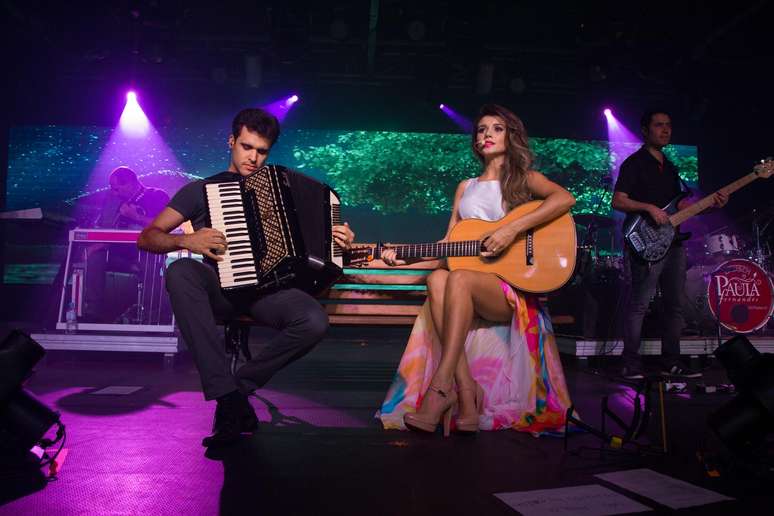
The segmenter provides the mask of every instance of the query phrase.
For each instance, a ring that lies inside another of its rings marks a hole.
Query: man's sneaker
[[[661,375],[674,378],[700,378],[704,375],[699,371],[695,371],[677,364],[676,364],[666,369],[662,370]]]
[[[624,366],[621,371],[621,377],[628,380],[639,380],[644,378],[643,372],[639,369],[635,367],[631,366]]]

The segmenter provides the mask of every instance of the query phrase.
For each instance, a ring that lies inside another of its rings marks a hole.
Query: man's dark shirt
[[[665,207],[671,200],[681,192],[680,182],[677,169],[664,155],[663,171],[661,163],[643,146],[626,159],[621,165],[618,178],[615,187],[615,191],[626,193],[630,199],[644,203],[649,203],[661,208]],[[630,220],[640,213],[627,213],[624,227],[628,224]]]
[[[195,181],[188,184],[181,188],[173,197],[169,202],[167,206],[177,211],[183,216],[185,220],[190,220],[195,231],[208,226],[208,214],[209,212],[205,192],[205,185],[209,182],[238,181],[240,177],[240,173],[230,172],[222,172],[207,178]]]
[[[209,177],[189,183],[180,189],[169,202],[167,206],[179,212],[184,218],[184,220],[190,220],[195,231],[205,227],[210,227],[208,217],[209,212],[205,190],[205,185],[212,182],[217,182],[238,181],[241,177],[239,173],[225,171]],[[285,176],[290,183],[303,180],[307,177],[288,169],[284,169]]]
[[[120,215],[120,208],[127,201],[111,193],[103,206],[99,217],[96,223],[97,227],[105,228],[126,229],[142,229],[145,225],[144,223],[135,221]],[[169,201],[169,197],[167,193],[160,189],[148,187],[143,187],[142,192],[134,199],[129,203],[139,207],[147,217],[154,218],[162,211]]]
[[[205,184],[213,182],[238,181],[241,177],[239,173],[226,171],[214,175],[207,178],[195,181],[186,185],[177,192],[169,202],[167,206],[179,212],[185,219],[191,221],[194,230],[198,230],[204,227],[208,227],[208,209],[205,191]],[[300,181],[314,181],[299,173],[292,170],[283,168],[283,172],[290,186]]]

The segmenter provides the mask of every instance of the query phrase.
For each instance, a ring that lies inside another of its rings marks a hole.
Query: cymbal
[[[576,224],[583,226],[587,228],[593,223],[598,228],[608,228],[613,227],[615,223],[612,218],[590,213],[584,213],[582,214],[572,215]]]

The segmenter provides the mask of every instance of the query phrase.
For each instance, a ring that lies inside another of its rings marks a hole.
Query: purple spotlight
[[[292,95],[270,103],[263,106],[264,109],[274,115],[282,123],[289,111],[300,99],[298,95],[294,94]]]
[[[611,179],[611,185],[615,185],[617,181],[619,169],[623,161],[640,147],[640,139],[613,115],[612,109],[605,107],[604,112],[606,120],[608,139],[609,170]],[[623,215],[619,212],[613,211],[613,218],[619,223],[623,221]],[[615,246],[617,247],[623,244],[619,238],[620,233],[615,231]],[[612,192],[607,192],[610,197]]]
[[[120,118],[119,125],[122,131],[127,135],[133,137],[142,137],[148,134],[150,127],[150,122],[140,106],[138,102],[136,93],[130,90],[127,94],[127,99],[126,104]]]
[[[126,94],[126,104],[116,127],[105,135],[107,141],[100,141],[102,148],[88,181],[83,187],[84,194],[77,204],[78,213],[86,216],[88,210],[102,202],[102,196],[109,191],[109,176],[112,170],[119,166],[127,166],[137,173],[142,183],[148,186],[164,189],[169,195],[174,194],[179,188],[189,181],[190,176],[183,173],[184,168],[178,160],[175,154],[158,131],[150,122],[139,105],[136,92],[131,91]]]
[[[606,108],[604,111],[606,117],[608,137],[608,148],[610,155],[610,170],[613,180],[617,180],[618,170],[623,160],[639,148],[641,140],[638,136],[623,125],[612,113],[611,108]]]
[[[634,133],[625,127],[613,114],[611,108],[605,108],[603,112],[607,120],[608,137],[608,141],[611,145],[611,149],[613,144],[627,144],[634,145],[640,143],[640,138]]]
[[[445,104],[440,104],[439,107],[463,132],[467,133],[471,133],[473,128],[472,125],[472,121],[464,116],[456,112],[447,105]]]

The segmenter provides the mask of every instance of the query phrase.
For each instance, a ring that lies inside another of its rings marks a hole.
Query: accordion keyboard
[[[330,193],[331,226],[341,225],[341,217],[340,200],[332,191]],[[332,262],[343,268],[343,252],[341,247],[335,243],[332,237],[331,240],[331,250],[330,254]]]
[[[258,279],[255,260],[253,254],[239,182],[225,182],[223,183],[213,183],[206,185],[206,195],[210,213],[211,227],[222,232],[226,236],[227,248],[224,254],[220,255],[224,260],[217,262],[217,267],[221,288],[227,288],[257,285]]]

